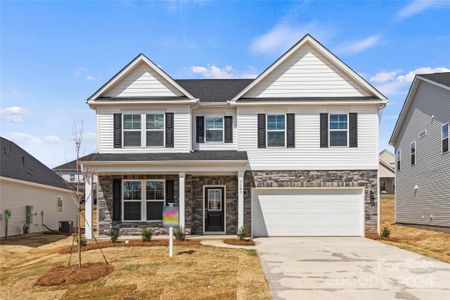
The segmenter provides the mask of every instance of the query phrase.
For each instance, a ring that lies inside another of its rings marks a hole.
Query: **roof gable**
[[[114,76],[90,97],[89,96],[88,101],[103,98],[117,98],[168,97],[186,97],[191,99],[195,98],[178,84],[166,73],[143,54],[140,54]]]
[[[309,35],[308,34],[284,54],[280,58],[264,71],[249,85],[233,98],[233,101],[244,98],[274,98],[297,97],[307,97],[311,98],[318,97],[371,97],[386,100],[386,97],[383,95],[359,75],[340,60],[321,44]]]

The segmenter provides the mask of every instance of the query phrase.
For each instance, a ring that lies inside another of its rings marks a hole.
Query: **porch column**
[[[180,172],[179,175],[179,223],[180,227],[185,227],[185,172]]]
[[[238,172],[238,229],[242,227],[244,224],[244,173],[245,172],[242,171]]]
[[[85,235],[86,239],[93,239],[92,235],[93,229],[92,230],[93,220],[92,210],[93,206],[93,175],[91,174],[87,174],[85,178]]]

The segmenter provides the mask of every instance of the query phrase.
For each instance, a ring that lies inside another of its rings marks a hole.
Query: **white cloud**
[[[95,77],[94,77],[90,75],[89,74],[86,78],[86,80],[93,81],[95,81]]]
[[[443,72],[450,72],[450,69],[446,67],[438,67],[434,68],[430,67],[423,67],[408,71],[410,72],[401,73],[397,71],[387,72],[380,72],[371,77],[370,80],[375,83],[377,88],[382,92],[387,95],[398,95],[406,92],[414,78],[416,74],[425,74]]]
[[[231,66],[227,65],[221,68],[215,65],[210,65],[206,66],[194,66],[190,67],[191,72],[196,73],[194,74],[199,74],[206,78],[218,79],[239,78],[254,78],[258,75],[254,72],[250,71],[246,72],[237,70]]]
[[[323,41],[328,34],[326,30],[322,28],[315,23],[300,24],[292,24],[284,21],[277,24],[267,32],[253,39],[250,45],[250,50],[257,54],[279,54],[287,50],[297,42],[304,36],[309,33],[319,38]]]
[[[11,107],[7,107],[0,109],[0,115],[5,116],[6,119],[11,122],[18,123],[23,122],[25,117],[31,114],[30,113],[27,109],[19,106],[9,106]]]
[[[80,74],[85,73],[89,70],[85,67],[78,67],[73,69],[73,74],[77,76],[82,75]]]
[[[415,0],[413,1],[412,1],[407,5],[403,7],[400,11],[398,11],[396,15],[399,20],[404,19],[415,15],[429,8],[442,6],[447,5],[449,4],[448,0]]]
[[[342,44],[337,47],[337,52],[344,54],[354,54],[362,52],[377,45],[381,40],[381,36],[379,35],[371,35],[371,36],[364,38],[364,39],[351,42]]]
[[[58,136],[54,135],[47,135],[49,136],[45,137],[45,141],[48,143],[52,144],[56,144],[60,142],[60,138]]]
[[[37,136],[24,133],[20,132],[11,132],[6,134],[6,138],[20,145],[20,144],[25,145],[33,145],[42,144],[42,140]]]

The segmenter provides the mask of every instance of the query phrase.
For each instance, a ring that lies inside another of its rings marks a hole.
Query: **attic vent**
[[[419,139],[425,137],[427,134],[427,130],[426,129],[422,131],[418,134],[418,137]]]

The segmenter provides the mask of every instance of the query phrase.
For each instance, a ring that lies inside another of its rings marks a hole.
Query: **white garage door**
[[[362,189],[308,189],[286,190],[282,189],[262,190],[253,189],[252,194],[252,228],[254,236],[359,236],[363,235],[364,202]]]

